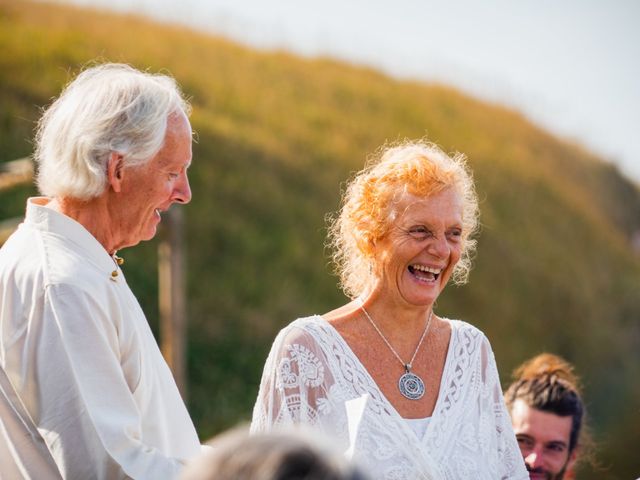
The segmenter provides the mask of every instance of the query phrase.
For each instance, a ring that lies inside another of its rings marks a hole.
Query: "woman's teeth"
[[[434,268],[424,265],[419,265],[417,264],[409,266],[409,270],[412,274],[421,279],[426,280],[436,280],[442,271],[442,268]]]

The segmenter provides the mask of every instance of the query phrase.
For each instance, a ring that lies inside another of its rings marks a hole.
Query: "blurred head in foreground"
[[[571,365],[560,357],[546,352],[527,361],[515,370],[514,375],[515,380],[505,393],[505,399],[512,418],[512,424],[531,479],[559,480],[569,477],[585,439],[584,428],[585,407],[581,397],[579,383]]]
[[[210,449],[189,463],[181,475],[180,480],[366,480],[367,478],[348,462],[344,455],[334,450],[324,438],[298,428],[289,430],[279,430],[269,433],[250,435],[247,428],[236,428],[209,441]]]

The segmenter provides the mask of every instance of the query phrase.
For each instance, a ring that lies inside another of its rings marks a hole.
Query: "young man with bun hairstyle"
[[[585,407],[581,397],[579,383],[571,365],[559,356],[547,353],[543,353],[523,363],[514,372],[515,381],[510,385],[505,394],[506,403],[512,419],[513,428],[528,471],[531,479],[558,480],[567,479],[573,476],[572,471],[584,440],[584,429]]]

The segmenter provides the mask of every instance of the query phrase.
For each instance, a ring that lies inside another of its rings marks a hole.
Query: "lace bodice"
[[[464,322],[451,320],[452,333],[437,401],[433,414],[422,438],[418,438],[411,426],[400,417],[339,333],[321,317],[315,316],[297,320],[281,331],[275,341],[266,363],[258,397],[253,414],[252,431],[264,431],[276,426],[294,423],[304,423],[320,429],[332,437],[345,452],[370,471],[373,478],[383,480],[446,479],[528,479],[504,403],[494,358],[489,342],[480,330]]]

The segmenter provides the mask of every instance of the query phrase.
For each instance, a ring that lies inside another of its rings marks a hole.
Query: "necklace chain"
[[[431,320],[433,315],[433,311],[430,312],[426,327],[414,352],[409,363],[405,363],[398,354],[395,350],[390,343],[382,333],[365,308],[363,304],[360,307],[366,317],[383,340],[395,356],[403,366],[408,374],[412,367],[413,362],[425,338],[430,326]]]

